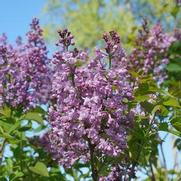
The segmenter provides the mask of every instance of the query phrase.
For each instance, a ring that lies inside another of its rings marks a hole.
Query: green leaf
[[[135,95],[139,95],[148,94],[149,86],[147,83],[141,83],[135,93]]]
[[[11,109],[7,106],[3,106],[0,110],[0,114],[1,114],[6,117],[10,117],[11,115]]]
[[[37,107],[33,109],[29,112],[34,112],[42,114],[46,114],[46,112],[43,108],[39,107]]]
[[[36,112],[29,112],[27,113],[20,118],[22,120],[32,120],[36,121],[40,123],[42,123],[44,119],[43,118],[41,114]]]
[[[181,118],[177,117],[175,119],[174,117],[171,121],[172,126],[178,131],[181,132]]]
[[[181,132],[181,122],[175,122],[177,123],[173,123],[172,126],[177,130],[180,132]]]
[[[46,111],[40,107],[37,107],[33,109],[28,112],[22,116],[21,117],[20,119],[23,120],[31,120],[32,122],[32,120],[37,122],[41,124],[43,123],[44,118],[43,117],[46,113]]]
[[[29,169],[33,172],[39,175],[47,177],[49,176],[48,170],[45,164],[41,162],[37,162],[34,167],[30,167]]]
[[[7,132],[12,128],[12,124],[6,123],[8,122],[4,122],[3,120],[0,120],[0,126]]]
[[[168,124],[164,122],[165,123],[160,123],[159,126],[159,130],[162,131],[168,131]]]
[[[24,173],[22,172],[18,172],[18,171],[14,173],[15,176],[10,180],[12,181],[16,180],[16,179],[24,176]]]
[[[175,118],[171,119],[170,123],[171,121],[171,124],[178,122],[181,122],[181,118],[179,117],[173,117]]]
[[[143,102],[149,99],[151,97],[148,95],[138,95],[140,96],[135,96],[135,100],[139,102]]]
[[[152,115],[155,115],[157,113],[162,116],[167,116],[169,112],[165,106],[161,105],[156,105],[153,109],[152,111]]]
[[[175,63],[172,63],[167,66],[167,70],[170,72],[181,72],[181,66],[179,66],[179,65]]]
[[[25,126],[20,128],[19,127],[18,131],[23,132],[31,129],[33,127],[29,126]]]
[[[137,78],[139,77],[139,74],[136,72],[132,70],[127,71],[130,73],[132,77]]]
[[[176,136],[181,137],[181,133],[177,131],[172,129],[167,129],[169,130],[165,132],[168,132]]]
[[[143,107],[145,111],[150,112],[153,110],[154,106],[154,105],[146,101],[142,102],[141,103],[142,108]]]
[[[170,99],[162,103],[164,104],[162,105],[169,106],[180,108],[181,107],[177,99],[175,98],[170,98]]]
[[[8,128],[7,132],[10,133],[15,130],[19,128],[20,127],[20,123],[21,122],[17,121],[16,122],[13,126],[12,124],[10,128],[9,126],[9,130]]]
[[[8,133],[3,130],[1,126],[0,129],[0,137],[2,137],[8,141],[6,142],[12,143],[10,144],[15,144],[19,141],[17,140],[12,136]]]
[[[174,18],[176,18],[178,13],[179,13],[179,8],[180,7],[176,6],[172,9],[171,14]]]

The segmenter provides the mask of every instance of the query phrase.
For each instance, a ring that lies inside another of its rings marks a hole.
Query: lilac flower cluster
[[[97,156],[109,155],[110,156],[117,156],[123,152],[127,145],[126,141],[127,131],[131,126],[133,121],[133,114],[130,112],[126,103],[133,98],[133,91],[129,81],[129,75],[127,69],[127,60],[123,53],[121,55],[122,49],[115,32],[110,32],[110,35],[103,35],[106,43],[106,52],[98,51],[94,59],[89,59],[86,53],[81,51],[69,50],[63,39],[64,37],[60,35],[61,47],[67,47],[60,50],[63,50],[55,53],[53,61],[55,69],[52,80],[51,105],[49,109],[49,118],[52,129],[44,138],[48,139],[49,143],[49,150],[60,163],[67,167],[73,165],[77,160],[88,161],[91,157],[90,150]],[[108,70],[104,65],[105,58],[108,58],[112,63]]]
[[[120,173],[120,169],[117,167],[112,167],[112,169],[108,176],[106,177],[101,177],[100,176],[99,181],[115,181],[120,180],[121,176]]]
[[[169,61],[167,57],[167,53],[168,49],[170,46],[175,40],[175,38],[171,35],[164,33],[162,28],[160,24],[156,24],[150,31],[147,27],[147,21],[144,21],[142,30],[139,31],[140,35],[137,39],[136,42],[136,47],[130,55],[129,59],[135,69],[140,71],[141,69],[143,72],[143,74],[153,73],[156,80],[160,82],[164,82],[163,81],[166,77],[165,78],[166,74],[164,72],[164,70]]]
[[[48,91],[51,89],[46,86],[51,84],[49,84],[49,71],[47,66],[48,60],[46,47],[42,35],[42,31],[39,25],[39,21],[36,18],[32,20],[31,29],[27,34],[27,42],[23,44],[20,37],[18,37],[16,42],[18,44],[15,46],[8,44],[5,34],[0,37],[0,99],[1,105],[6,104],[10,105],[14,107],[22,106],[26,107],[33,106],[37,104],[44,103],[47,101]]]

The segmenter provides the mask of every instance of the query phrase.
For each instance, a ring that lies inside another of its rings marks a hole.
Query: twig
[[[5,147],[6,143],[6,139],[4,139],[1,146],[0,153],[0,157],[1,155],[0,160],[0,165],[1,165],[3,157]]]
[[[111,55],[109,55],[109,70],[111,67],[111,59],[112,59]]]
[[[155,174],[154,173],[152,164],[150,160],[149,159],[149,163],[151,171],[152,176],[151,179],[152,181],[156,181]]]
[[[98,172],[96,168],[95,169],[94,158],[94,148],[92,144],[91,143],[90,139],[88,139],[88,143],[90,152],[90,159],[91,165],[92,175],[93,181],[98,181]]]
[[[165,156],[163,149],[163,144],[162,146],[163,143],[161,141],[160,146],[160,148],[163,160],[163,166],[166,170],[167,168],[167,166]]]

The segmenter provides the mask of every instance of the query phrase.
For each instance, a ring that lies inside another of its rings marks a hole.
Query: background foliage
[[[173,28],[181,26],[181,18],[180,7],[176,3],[171,0],[162,1],[150,0],[134,0],[136,1],[128,0],[100,0],[96,1],[88,0],[83,0],[79,1],[73,0],[47,0],[47,4],[43,7],[43,15],[46,19],[44,28],[46,40],[54,40],[56,30],[59,28],[65,27],[71,30],[71,32],[75,35],[75,39],[78,45],[83,48],[88,47],[94,47],[99,44],[98,40],[100,40],[103,33],[113,30],[117,31],[120,35],[125,47],[132,47],[132,41],[137,33],[138,27],[140,25],[143,18],[148,19],[150,27],[153,23],[160,22],[167,31],[173,30]]]

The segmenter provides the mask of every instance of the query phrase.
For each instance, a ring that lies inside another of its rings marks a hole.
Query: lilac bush
[[[119,35],[115,31],[111,31],[103,35],[105,49],[96,49],[94,56],[90,57],[88,52],[80,50],[74,47],[75,44],[73,35],[67,29],[58,31],[59,39],[57,46],[58,51],[54,53],[51,59],[47,57],[47,49],[43,37],[42,30],[39,25],[39,21],[35,17],[32,21],[30,30],[27,34],[27,39],[24,43],[19,36],[15,46],[8,43],[5,33],[0,38],[0,107],[7,105],[15,109],[21,107],[25,112],[30,108],[44,104],[48,104],[48,122],[50,126],[50,130],[41,137],[39,143],[52,157],[55,161],[66,168],[74,166],[77,162],[82,163],[89,163],[92,170],[92,177],[94,181],[100,180],[111,181],[121,178],[133,178],[135,168],[137,163],[123,164],[121,158],[129,162],[130,155],[128,148],[128,135],[134,129],[136,117],[140,116],[144,117],[147,113],[142,108],[140,102],[135,100],[135,93],[139,86],[139,77],[133,78],[131,72],[133,70],[141,76],[152,75],[159,84],[163,82],[166,78],[165,66],[169,63],[168,50],[171,45],[175,40],[180,38],[178,30],[174,36],[164,33],[160,24],[155,25],[151,30],[148,30],[146,20],[138,37],[135,42],[135,48],[128,56],[122,46]],[[107,164],[109,168],[106,173],[101,174],[97,163]],[[148,103],[153,103],[157,98],[156,94],[149,94]],[[152,115],[147,115],[148,121]],[[147,124],[153,124],[151,119]]]

